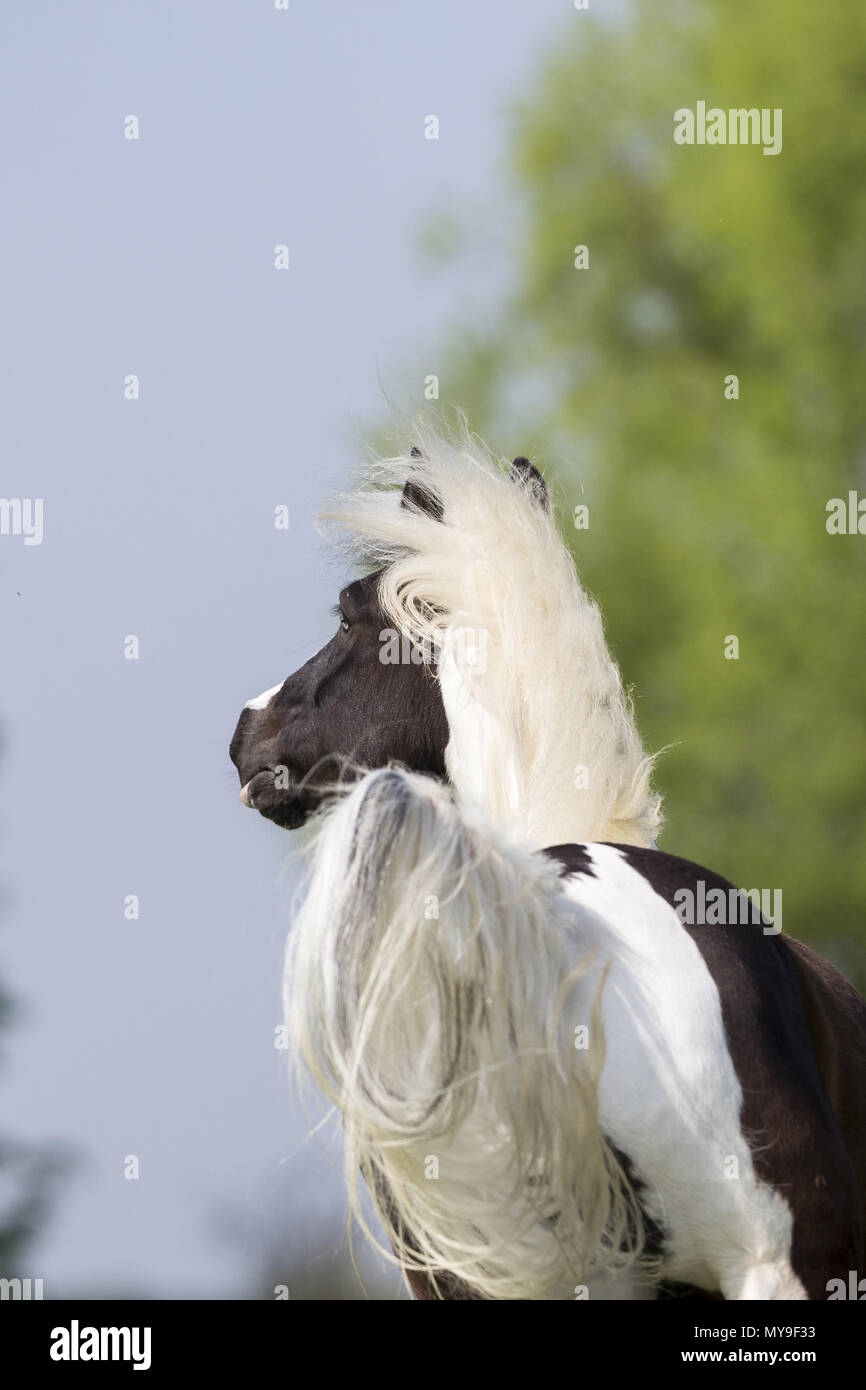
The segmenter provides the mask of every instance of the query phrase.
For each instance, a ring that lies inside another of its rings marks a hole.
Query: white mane
[[[380,587],[383,606],[394,628],[417,645],[435,644],[438,660],[436,668],[451,733],[445,763],[458,796],[464,803],[481,805],[495,822],[531,847],[600,840],[651,846],[661,824],[660,799],[651,789],[652,760],[643,750],[628,696],[606,643],[599,609],[585,592],[551,513],[533,496],[531,488],[512,479],[508,462],[497,459],[465,430],[454,443],[419,426],[415,440],[421,453],[374,461],[358,489],[339,498],[323,517],[348,535],[348,548],[356,562],[385,570]],[[401,506],[398,491],[408,479],[442,506],[441,522],[417,506]]]

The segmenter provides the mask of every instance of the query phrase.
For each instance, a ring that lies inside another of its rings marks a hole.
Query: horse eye
[[[339,603],[331,609],[332,614],[340,620],[340,627],[345,632],[349,631],[351,625],[343,611]]]

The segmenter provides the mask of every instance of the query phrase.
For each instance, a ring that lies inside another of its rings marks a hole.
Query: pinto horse
[[[246,804],[285,828],[297,828],[318,811],[310,882],[286,955],[286,1012],[297,1053],[343,1115],[348,1191],[360,1215],[357,1173],[362,1174],[409,1285],[420,1299],[653,1298],[675,1291],[729,1299],[825,1299],[863,1270],[866,1175],[866,1003],[837,970],[780,929],[719,875],[653,848],[661,814],[628,700],[604,639],[599,611],[582,590],[555,524],[542,479],[524,458],[505,469],[468,438],[451,445],[429,436],[409,456],[380,463],[365,486],[330,511],[369,573],[342,590],[337,635],[297,673],[244,707],[231,747]]]

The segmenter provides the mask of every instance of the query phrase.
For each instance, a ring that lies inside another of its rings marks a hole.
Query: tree
[[[48,1216],[58,1180],[72,1167],[72,1155],[66,1151],[24,1143],[10,1138],[5,1133],[0,1136],[0,1264],[0,1278],[33,1278],[33,1272],[24,1268],[22,1262],[28,1248]],[[0,984],[0,1034],[4,1034],[14,1020],[15,1009],[11,995]]]
[[[477,328],[478,313],[452,326],[447,353],[449,396],[502,451],[531,453],[555,482],[566,521],[579,502],[589,507],[589,527],[571,533],[581,575],[601,601],[612,644],[636,695],[639,721],[649,746],[674,745],[657,767],[669,821],[660,846],[714,867],[744,887],[782,888],[785,930],[812,940],[862,985],[866,982],[866,792],[866,536],[827,534],[827,503],[866,485],[866,391],[862,377],[866,329],[866,119],[866,9],[854,0],[821,7],[808,0],[772,0],[748,8],[708,2],[635,7],[628,22],[605,24],[577,11],[514,114],[509,202],[476,210],[470,236],[493,243],[510,228],[510,291]],[[759,145],[677,145],[673,137],[676,110],[709,107],[782,109],[782,150],[766,156]],[[588,247],[588,268],[575,268],[577,246]]]

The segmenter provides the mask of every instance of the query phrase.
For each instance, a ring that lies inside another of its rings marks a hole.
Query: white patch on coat
[[[721,1292],[726,1299],[782,1298],[803,1300],[808,1295],[790,1267],[793,1215],[784,1197],[759,1180],[740,1123],[742,1091],[727,1044],[718,989],[697,946],[672,909],[612,845],[586,846],[598,877],[576,875],[564,880],[564,892],[579,910],[576,926],[581,958],[594,946],[610,965],[602,997],[606,1057],[599,1084],[600,1121],[610,1140],[628,1157],[641,1184],[641,1205],[667,1232],[664,1277]],[[733,1157],[738,1178],[728,1178]]]
[[[273,698],[279,691],[284,683],[282,682],[250,700],[245,704],[244,708],[252,710],[261,710],[265,709]]]

